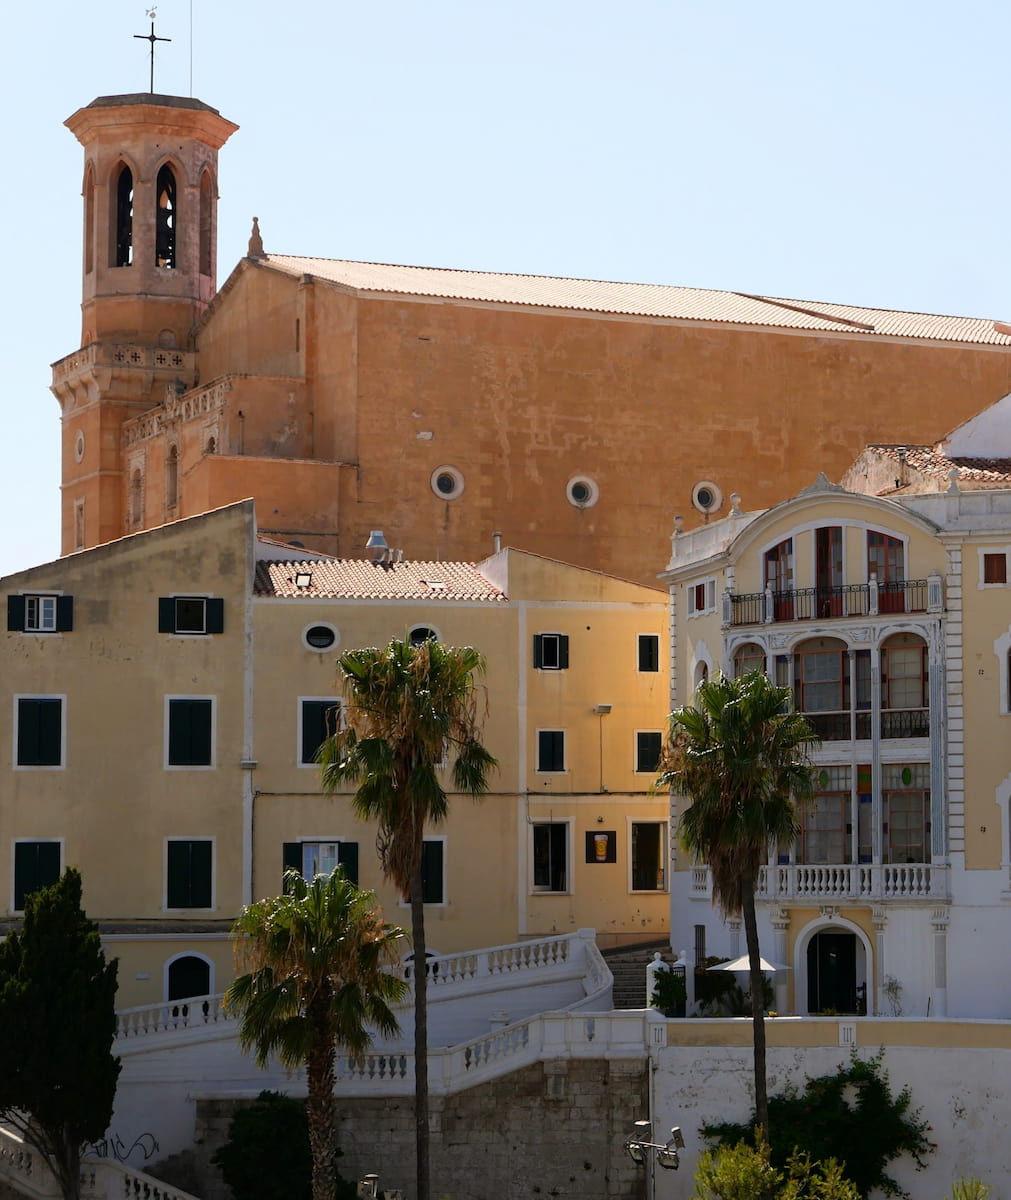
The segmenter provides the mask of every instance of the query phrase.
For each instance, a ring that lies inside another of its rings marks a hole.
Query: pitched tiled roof
[[[955,468],[959,471],[957,483],[978,483],[1003,488],[1011,485],[1011,458],[950,458],[932,446],[869,445],[866,449],[894,461],[898,465],[904,464],[909,468],[924,475],[946,480],[951,469]]]
[[[270,254],[258,261],[295,276],[309,275],[359,291],[400,294],[664,318],[985,344],[1011,345],[1011,333],[998,331],[993,320],[903,312],[657,284],[626,283],[369,263]]]
[[[431,601],[475,601],[504,604],[509,598],[496,587],[472,563],[408,561],[376,564],[366,560],[328,559],[321,561],[264,561],[256,564],[254,594],[261,596],[376,600],[381,599],[405,599]],[[311,576],[311,584],[307,587],[296,586],[296,575],[303,572]]]

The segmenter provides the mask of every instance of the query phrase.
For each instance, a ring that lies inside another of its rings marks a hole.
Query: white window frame
[[[687,617],[703,616],[716,611],[717,605],[717,581],[714,576],[685,585],[687,590]],[[704,605],[701,609],[696,606],[696,589],[700,586],[704,587]]]
[[[23,593],[25,612],[23,631],[29,633],[51,633],[57,631],[57,593]],[[44,607],[49,610],[42,616],[37,615],[33,622],[30,612],[33,603],[41,612]]]
[[[175,693],[164,695],[163,722],[163,768],[168,771],[208,771],[215,770],[217,766],[217,721],[218,711],[217,696],[185,693]],[[209,700],[211,704],[211,724],[210,739],[211,743],[210,762],[206,764],[173,764],[169,763],[170,749],[170,704],[171,700]]]
[[[442,641],[442,633],[435,625],[429,622],[418,622],[409,626],[406,632],[406,640],[412,645],[422,643],[414,643],[413,638],[416,633],[422,630],[428,630],[436,641]]]
[[[177,603],[181,600],[198,601],[202,602],[203,616],[203,628],[199,630],[190,629],[182,630],[178,629],[178,609],[174,605],[173,616],[173,627],[170,636],[187,637],[207,637],[207,602],[211,597],[209,593],[187,593],[170,593],[168,598]]]
[[[561,666],[561,640],[568,635],[555,631],[538,632],[536,636],[540,638],[541,656],[541,665],[536,670],[555,672],[566,669]],[[553,639],[556,661],[554,665],[546,665],[544,661],[544,647],[546,643],[545,639]]]
[[[669,845],[670,825],[669,820],[659,818],[637,817],[627,817],[627,846],[628,850],[627,887],[630,895],[667,894],[670,889],[671,862]],[[633,829],[634,825],[657,825],[661,827],[661,853],[663,857],[663,865],[664,885],[659,888],[637,888],[633,887],[634,877],[633,846]]]
[[[191,834],[166,836],[163,841],[162,870],[162,911],[166,913],[200,913],[217,911],[217,881],[219,863],[217,849],[217,835]],[[209,908],[198,907],[168,908],[169,867],[168,856],[168,845],[172,842],[209,842],[211,846],[211,902]]]
[[[329,704],[338,709],[338,727],[344,727],[344,707],[340,696],[298,696],[297,701],[297,710],[295,759],[297,766],[301,769],[319,769],[319,764],[315,762],[306,762],[302,761],[303,719],[304,713],[303,706],[305,702],[320,702]]]
[[[662,674],[661,649],[661,639],[659,634],[655,632],[640,632],[636,634],[635,649],[635,654],[636,670],[638,674],[653,675],[657,675]],[[645,671],[640,667],[641,655],[641,640],[646,638],[651,638],[655,640],[657,649],[657,667],[655,671]]]
[[[557,896],[573,894],[574,848],[573,828],[574,822],[572,818],[555,818],[541,819],[531,818],[529,824],[529,894],[540,896]],[[565,827],[565,872],[566,888],[557,890],[535,884],[535,851],[534,840],[536,827],[558,825]]]
[[[12,752],[11,756],[12,768],[17,771],[50,771],[65,770],[67,763],[67,713],[68,703],[67,694],[47,693],[16,693],[13,697],[12,742]],[[59,764],[19,764],[18,759],[19,700],[59,700],[61,704],[60,759]]]
[[[1011,586],[1011,546],[981,546],[977,548],[978,562],[977,590],[1006,589]],[[985,558],[990,555],[1005,556],[1005,582],[985,583]]]
[[[53,843],[59,845],[59,854],[60,866],[57,878],[61,878],[65,868],[66,858],[64,837],[32,837],[24,836],[12,838],[10,846],[10,864],[9,877],[10,881],[9,896],[9,912],[13,914],[21,914],[25,910],[15,908],[15,858],[16,852],[15,848],[17,844]]]

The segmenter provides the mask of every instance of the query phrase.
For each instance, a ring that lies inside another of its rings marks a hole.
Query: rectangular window
[[[15,841],[14,846],[14,880],[13,909],[19,912],[24,910],[26,897],[34,891],[58,882],[61,871],[61,845],[58,840],[39,841]]]
[[[1007,556],[1005,552],[999,553],[983,553],[983,583],[988,584],[1007,584]]]
[[[167,742],[166,765],[170,767],[208,767],[213,765],[214,717],[214,703],[212,697],[167,697]]]
[[[422,897],[425,904],[446,904],[445,883],[445,839],[425,839],[423,843],[422,862]]]
[[[332,698],[301,698],[299,712],[299,764],[303,766],[315,766],[320,748],[324,741],[336,732],[339,713],[339,700]]]
[[[849,814],[851,805],[850,786],[850,772],[848,767],[828,767],[815,772],[815,794],[801,812],[802,830],[800,861],[805,864],[841,864],[850,862],[850,831]]]
[[[659,672],[659,636],[654,634],[639,634],[638,639],[638,672]]]
[[[565,731],[553,730],[539,730],[538,735],[538,747],[537,770],[541,772],[563,772],[565,768]]]
[[[688,607],[688,615],[693,616],[715,611],[716,605],[716,579],[709,579],[697,584],[687,585]]]
[[[196,908],[211,908],[213,899],[212,891],[213,871],[213,842],[209,839],[168,839],[167,844],[166,873],[166,908],[171,909]]]
[[[633,822],[631,826],[631,886],[633,891],[664,891],[666,880],[666,839],[667,825],[663,822]]]
[[[533,644],[533,665],[535,669],[548,670],[560,670],[567,669],[569,665],[569,639],[567,635],[555,633],[543,633],[534,635]]]
[[[335,867],[340,866],[348,880],[356,885],[359,881],[358,854],[358,842],[333,840],[329,841],[314,841],[286,842],[283,846],[283,870],[295,869],[299,871],[307,881],[319,874],[331,874]]]
[[[223,632],[224,599],[199,596],[175,596],[158,598],[158,632],[193,635],[218,634]]]
[[[882,769],[885,862],[890,864],[921,863],[930,861],[930,766],[926,763],[904,765],[886,764]]]
[[[73,626],[73,597],[41,594],[8,595],[8,631],[40,633],[62,632],[71,630]]]
[[[533,842],[533,886],[535,891],[565,892],[567,888],[568,828],[564,822],[535,823],[532,828]]]
[[[662,737],[661,732],[647,731],[636,731],[636,772],[656,772],[660,760]]]
[[[63,754],[64,732],[64,698],[49,696],[15,696],[15,764],[19,767],[62,767],[64,763]]]

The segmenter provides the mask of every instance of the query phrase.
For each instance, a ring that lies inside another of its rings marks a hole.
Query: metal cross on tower
[[[136,38],[143,40],[148,40],[150,44],[150,92],[154,95],[154,77],[155,43],[159,41],[169,42],[173,39],[155,36],[155,22],[156,9],[153,8],[146,12],[151,21],[151,27],[149,35],[132,35]]]

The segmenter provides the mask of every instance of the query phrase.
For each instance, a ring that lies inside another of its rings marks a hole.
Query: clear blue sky
[[[844,5],[816,5],[807,0],[623,0],[468,0],[320,3],[315,0],[161,0],[156,31],[173,42],[157,51],[155,88],[159,92],[190,95],[192,7],[192,92],[242,127],[222,152],[220,169],[219,284],[244,253],[252,214],[258,214],[267,252],[678,284],[1011,319],[1011,267],[1006,221],[1011,123],[1007,76],[1011,5],[993,0],[848,0]],[[5,297],[0,325],[6,436],[0,443],[0,574],[47,560],[59,554],[59,412],[48,389],[49,364],[79,346],[82,151],[61,122],[98,95],[148,90],[145,7],[130,0],[21,0],[6,7],[0,92],[7,121],[6,184],[0,191],[0,225]]]

